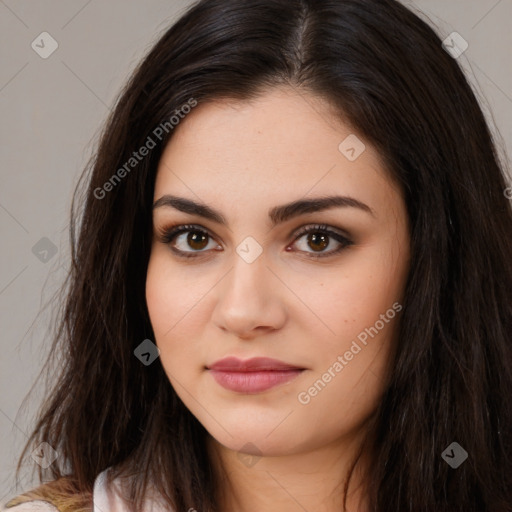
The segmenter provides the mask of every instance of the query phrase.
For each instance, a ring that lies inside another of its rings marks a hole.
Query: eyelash
[[[316,254],[307,252],[308,256],[314,259],[325,258],[339,253],[346,248],[354,244],[351,240],[337,232],[333,231],[325,224],[318,224],[314,225],[310,225],[300,229],[294,236],[293,243],[300,239],[301,237],[310,233],[319,233],[324,234],[342,244],[338,249]],[[211,238],[215,238],[205,229],[197,225],[186,224],[182,225],[176,224],[162,229],[158,234],[160,241],[168,246],[177,235],[191,231],[205,234]],[[206,251],[182,251],[170,246],[170,248],[178,257],[185,258],[191,258],[198,257]]]

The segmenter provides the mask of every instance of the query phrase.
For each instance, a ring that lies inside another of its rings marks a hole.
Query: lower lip
[[[213,377],[222,387],[232,391],[244,393],[256,393],[268,390],[278,385],[288,382],[298,376],[303,370],[298,369],[294,370],[279,370],[271,371],[269,370],[244,372],[242,371],[233,371],[209,370]]]

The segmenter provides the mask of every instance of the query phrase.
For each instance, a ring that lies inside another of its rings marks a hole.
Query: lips
[[[274,359],[262,357],[258,357],[243,361],[234,357],[227,357],[207,367],[216,382],[226,389],[236,392],[253,394],[265,391],[279,385],[290,381],[302,373],[306,369]]]
[[[262,371],[267,371],[300,370],[305,369],[278,360],[264,357],[258,357],[249,359],[244,361],[234,357],[228,357],[214,363],[210,366],[208,368],[212,370],[217,370],[239,372]]]

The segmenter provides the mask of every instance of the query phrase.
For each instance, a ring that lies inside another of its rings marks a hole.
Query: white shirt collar
[[[116,491],[117,489],[107,488],[106,483],[106,477],[109,467],[97,476],[94,484],[93,495],[93,512],[127,512],[126,506]],[[164,508],[162,504],[151,498],[147,498],[143,508],[144,512],[169,512],[168,508]],[[113,486],[116,487],[117,482],[113,481]]]

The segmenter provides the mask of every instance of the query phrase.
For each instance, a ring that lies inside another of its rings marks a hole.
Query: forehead
[[[308,195],[329,195],[334,193],[355,196],[365,202],[380,202],[395,191],[375,149],[338,117],[326,102],[310,94],[285,88],[271,90],[249,101],[223,100],[199,104],[175,128],[159,163],[155,189],[155,199],[164,193],[176,193],[190,197],[194,195],[206,202],[215,196],[217,204],[244,205],[249,208],[279,203]],[[359,156],[349,159],[345,152],[347,144],[354,147]]]

